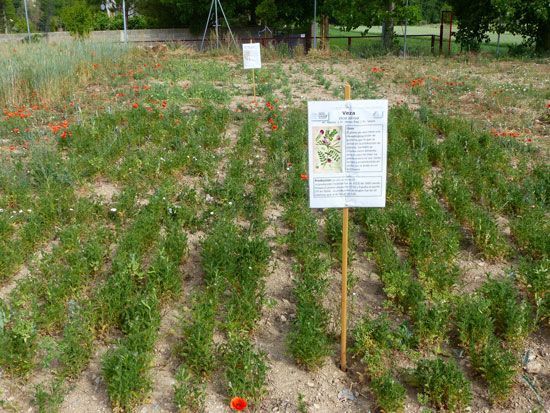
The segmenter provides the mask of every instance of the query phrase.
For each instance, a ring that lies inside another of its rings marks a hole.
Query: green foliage
[[[177,371],[175,376],[174,393],[174,402],[181,413],[186,413],[203,412],[206,393],[205,385],[195,378],[183,364]]]
[[[477,296],[464,298],[459,304],[457,311],[457,324],[459,336],[459,341],[464,348],[471,353],[477,353],[486,348],[493,335],[494,325],[490,315],[491,302],[483,297]]]
[[[433,360],[421,360],[418,364],[414,373],[416,384],[420,390],[419,399],[423,404],[427,404],[437,409],[444,409],[450,411],[461,411],[466,409],[469,405],[472,399],[471,386],[463,374],[454,360],[446,362],[441,359],[435,359]]]
[[[196,377],[203,377],[209,375],[214,367],[215,362],[213,337],[215,325],[215,318],[217,307],[215,299],[212,295],[208,293],[196,297],[191,316],[192,321],[184,323],[183,330],[183,339],[180,347],[178,353],[183,360],[187,369]]]
[[[495,329],[495,333],[503,339],[515,345],[520,344],[523,340],[531,332],[532,326],[529,308],[525,302],[519,302],[519,296],[516,288],[510,279],[500,281],[498,280],[489,280],[484,283],[480,290],[482,295],[491,302],[489,308]]]
[[[80,38],[87,37],[94,27],[93,15],[89,6],[83,1],[79,0],[68,6],[64,7],[61,11],[61,18],[66,29],[74,36]]]
[[[550,316],[550,278],[548,275],[550,272],[550,258],[546,258],[536,261],[529,259],[524,259],[520,264],[518,271],[521,282],[526,286],[530,296],[536,307],[536,321],[542,321],[547,320]]]
[[[377,406],[384,412],[390,413],[403,411],[406,394],[406,389],[388,373],[375,377],[371,381],[369,387],[375,398]]]
[[[479,371],[487,382],[491,399],[495,401],[500,401],[505,400],[507,396],[511,393],[517,371],[517,367],[518,361],[511,351],[502,348],[496,340],[491,340],[487,346],[478,353],[471,353],[472,364],[474,368]]]
[[[253,402],[257,402],[265,392],[265,384],[267,372],[266,354],[260,351],[257,351],[247,337],[243,337],[239,333],[230,336],[228,342],[223,350],[223,356],[226,380],[228,384],[228,395],[230,398],[238,396],[244,398]]]

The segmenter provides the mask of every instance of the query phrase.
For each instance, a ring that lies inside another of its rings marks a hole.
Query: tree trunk
[[[536,52],[546,52],[550,51],[550,21],[540,25],[538,29],[536,41]]]
[[[386,2],[386,9],[388,13],[383,23],[382,30],[382,39],[383,47],[386,51],[390,51],[393,46],[394,32],[394,21],[392,15],[391,15],[394,10],[395,6],[394,1],[388,0]]]
[[[329,34],[329,17],[325,15],[321,17],[321,48],[324,49],[329,49],[329,38],[328,40]]]

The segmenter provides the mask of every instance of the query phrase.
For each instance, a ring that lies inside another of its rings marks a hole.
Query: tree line
[[[550,51],[550,0],[316,0],[319,23],[338,25],[348,31],[360,28],[365,34],[373,25],[383,25],[383,45],[390,48],[393,41],[394,25],[401,24],[406,20],[409,24],[424,23],[439,23],[442,10],[452,10],[457,23],[456,38],[465,50],[478,50],[481,43],[487,41],[489,32],[508,32],[524,36],[526,44],[534,47],[539,51]],[[27,0],[33,31],[54,31],[60,28],[85,32],[92,30],[117,29],[122,28],[122,0]],[[233,27],[268,27],[278,33],[303,32],[309,30],[313,19],[314,0],[222,0],[223,9]],[[126,0],[129,28],[162,28],[187,27],[197,34],[204,28],[212,0]],[[26,30],[23,0],[0,0],[0,31],[5,32],[22,32]]]

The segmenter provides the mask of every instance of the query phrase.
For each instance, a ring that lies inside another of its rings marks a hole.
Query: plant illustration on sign
[[[326,172],[342,172],[342,129],[339,125],[338,127],[314,127],[313,131],[315,138],[315,172],[325,173]]]

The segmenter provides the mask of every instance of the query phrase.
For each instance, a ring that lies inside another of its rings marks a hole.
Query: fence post
[[[434,54],[435,50],[435,35],[432,34],[431,37],[431,53]]]
[[[348,51],[351,51],[352,38],[350,35],[347,39],[347,43]]]

